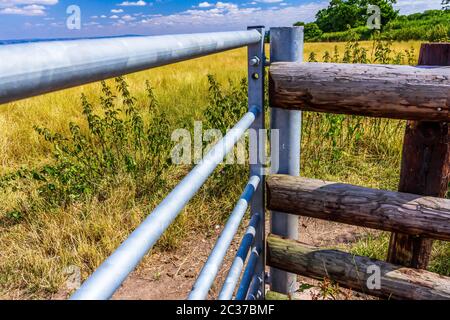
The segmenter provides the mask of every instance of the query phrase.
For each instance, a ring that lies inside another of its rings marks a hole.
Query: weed
[[[308,59],[308,62],[318,62],[316,57],[316,53],[315,52],[311,52]]]

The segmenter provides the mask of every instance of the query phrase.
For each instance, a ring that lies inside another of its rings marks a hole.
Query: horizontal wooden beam
[[[446,199],[366,188],[347,184],[283,175],[272,175],[267,178],[267,203],[268,209],[298,215],[316,218],[376,229],[443,240],[450,241],[450,200]]]
[[[414,120],[433,121],[450,121],[450,67],[433,67],[427,68],[393,65],[334,64],[330,63],[273,63],[270,68],[270,103],[272,107],[278,108],[379,117]]]
[[[267,257],[268,265],[282,270],[317,279],[329,278],[342,286],[371,295],[391,299],[438,300],[450,299],[450,278],[439,275],[431,272],[403,267],[365,257],[357,256],[337,250],[316,248],[293,240],[284,239],[270,234],[267,241]],[[379,282],[376,281],[379,274]]]

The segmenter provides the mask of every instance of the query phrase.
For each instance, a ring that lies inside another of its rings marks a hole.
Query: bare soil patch
[[[138,269],[132,273],[112,298],[118,300],[175,300],[186,299],[197,277],[208,257],[218,237],[223,226],[217,226],[213,236],[192,232],[179,248],[170,252],[157,252],[147,257]],[[349,245],[375,231],[369,229],[346,225],[309,218],[301,217],[299,221],[300,235],[300,241],[311,245],[331,247],[341,245]],[[322,293],[324,284],[323,282],[299,276],[299,283],[313,286],[296,294],[293,298],[302,300],[323,299]],[[230,251],[209,295],[210,300],[217,297],[235,254],[241,237],[237,237],[233,243]],[[368,299],[368,296],[347,289],[336,287],[336,293],[324,299]],[[61,298],[65,293],[61,293],[53,298]],[[268,222],[265,230],[269,230]]]

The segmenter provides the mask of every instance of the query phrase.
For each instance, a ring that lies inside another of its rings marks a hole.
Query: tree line
[[[398,1],[395,0],[331,0],[327,8],[320,10],[316,15],[316,20],[310,23],[306,23],[299,21],[293,25],[304,26],[305,36],[305,41],[345,41],[354,40],[355,34],[358,40],[367,40],[372,38],[375,33],[385,39],[402,41],[407,40],[446,41],[450,38],[450,0],[442,0],[442,10],[429,10],[422,13],[417,13],[409,15],[400,15],[398,10],[395,10],[393,5]],[[381,20],[381,29],[377,31],[367,27],[367,21],[372,14],[368,9],[369,5],[375,5],[380,8]]]

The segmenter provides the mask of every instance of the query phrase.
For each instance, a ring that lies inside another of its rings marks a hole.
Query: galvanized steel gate
[[[142,223],[84,283],[71,299],[75,300],[98,299],[109,299],[163,234],[228,153],[250,128],[257,131],[265,129],[264,87],[266,59],[264,43],[265,35],[264,27],[250,27],[247,31],[149,37],[140,37],[46,42],[0,46],[0,103],[5,103],[54,91],[206,55],[248,45],[248,92],[249,110],[243,117],[227,134],[148,216]],[[251,160],[249,181],[199,276],[188,298],[194,300],[206,299],[231,243],[237,232],[247,210],[250,206],[251,220],[218,298],[224,300],[264,299],[266,278],[265,271],[265,177],[266,134],[250,135],[250,152]],[[271,144],[271,153],[279,155],[272,162],[272,173],[299,174],[301,112],[273,109],[271,116],[271,128],[279,130],[279,143]],[[303,50],[303,29],[292,27],[271,29],[271,61],[301,61]],[[297,222],[294,216],[274,212],[272,216],[272,233],[296,239]],[[277,292],[291,292],[295,282],[294,276],[275,269],[270,271],[271,285]]]

